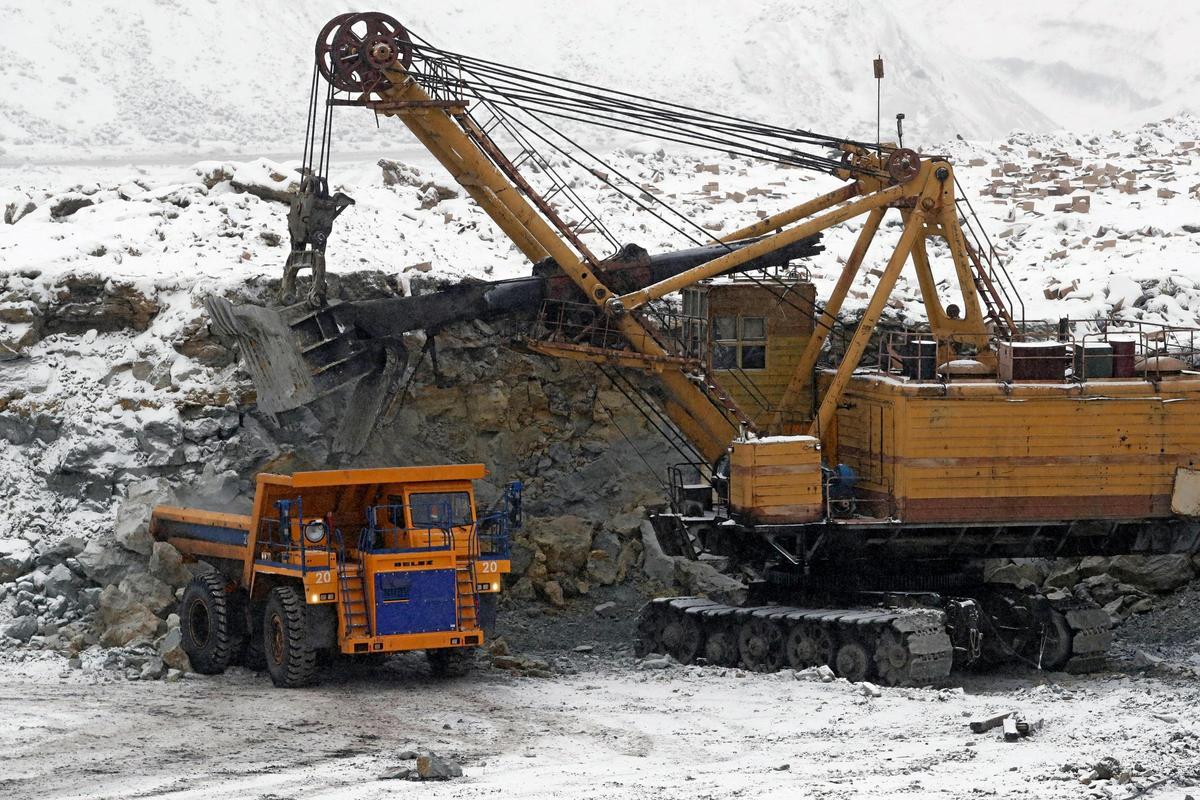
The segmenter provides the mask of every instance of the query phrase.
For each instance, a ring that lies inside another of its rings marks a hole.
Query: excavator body
[[[520,483],[510,484],[497,511],[482,514],[476,509],[472,482],[487,474],[482,464],[300,472],[289,475],[259,474],[252,514],[238,515],[164,506],[154,508],[151,535],[176,547],[188,561],[207,563],[213,570],[198,575],[186,589],[180,609],[183,648],[197,671],[216,674],[237,660],[249,667],[266,668],[278,686],[303,686],[316,678],[318,655],[363,656],[424,649],[435,669],[443,669],[480,644],[494,623],[502,576],[509,571],[509,530],[520,525]]]

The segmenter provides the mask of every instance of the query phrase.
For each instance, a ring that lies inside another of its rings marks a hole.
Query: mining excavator
[[[668,652],[680,660],[770,670],[828,663],[841,676],[901,686],[937,682],[955,670],[1014,660],[1045,669],[1085,671],[1100,667],[1111,639],[1109,614],[1088,599],[984,580],[985,559],[1197,551],[1200,492],[1200,375],[1195,368],[1194,331],[1125,319],[1027,322],[1019,295],[963,192],[949,157],[882,142],[863,142],[747,120],[508,66],[434,47],[383,13],[335,16],[319,34],[303,172],[315,237],[295,212],[288,290],[294,292],[296,268],[314,266],[308,301],[277,309],[208,303],[216,327],[239,338],[262,404],[281,410],[336,391],[350,393],[360,427],[385,414],[387,391],[405,360],[400,333],[490,314],[524,312],[535,318],[522,346],[541,354],[591,363],[636,399],[629,369],[652,375],[660,399],[639,404],[683,457],[670,473],[670,507],[652,521],[667,551],[754,567],[750,605],[734,606],[699,597],[657,599],[643,608],[637,624],[639,653]],[[323,248],[332,219],[348,202],[327,192],[329,115],[339,106],[357,106],[401,121],[535,266],[530,279],[454,286],[440,294],[352,303],[325,300]],[[841,184],[831,191],[718,236],[671,208],[664,197],[578,145],[577,130],[584,124],[834,176]],[[568,169],[591,176],[692,243],[690,250],[657,256],[618,242],[575,193]],[[822,231],[849,223],[858,233],[830,295],[819,302],[802,263],[820,252]],[[898,278],[911,264],[928,320],[919,330],[900,330],[883,319]],[[840,316],[877,240],[888,247],[856,326]],[[954,298],[940,293],[935,261],[949,271]],[[880,234],[889,214],[899,235]],[[347,447],[364,433],[344,431]]]

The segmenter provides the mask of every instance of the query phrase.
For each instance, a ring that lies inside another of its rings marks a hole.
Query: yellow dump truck
[[[152,536],[175,546],[188,561],[209,564],[186,588],[179,609],[183,647],[196,671],[215,675],[234,663],[268,671],[277,686],[306,686],[316,678],[319,654],[357,656],[424,649],[435,672],[453,672],[469,650],[483,644],[486,630],[493,624],[502,575],[509,571],[509,531],[521,522],[521,484],[509,483],[495,511],[479,513],[472,482],[487,475],[483,464],[462,465],[300,472],[290,475],[258,474],[253,510],[250,516],[165,506],[153,510]]]

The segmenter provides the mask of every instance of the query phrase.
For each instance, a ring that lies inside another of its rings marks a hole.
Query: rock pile
[[[191,579],[191,572],[183,563],[181,554],[167,543],[151,541],[148,531],[149,511],[155,503],[172,499],[162,482],[146,481],[130,486],[129,495],[119,506],[117,532],[112,542],[69,537],[33,556],[34,547],[19,549],[5,544],[4,574],[12,580],[0,586],[0,613],[7,612],[9,621],[0,628],[4,640],[29,648],[61,652],[73,667],[91,672],[107,672],[132,680],[177,677],[191,668],[182,649],[178,616],[172,613],[183,586]]]
[[[1132,616],[1155,608],[1155,596],[1177,590],[1192,581],[1200,571],[1200,556],[1175,555],[1096,557],[1077,559],[1020,559],[991,561],[985,567],[986,580],[1013,584],[1025,588],[1065,591],[1080,599],[1094,602],[1106,609],[1115,626]]]
[[[463,777],[463,770],[460,764],[453,759],[441,756],[429,750],[420,751],[410,750],[396,754],[399,761],[416,761],[413,767],[404,766],[389,771],[380,776],[383,780],[442,781]]]

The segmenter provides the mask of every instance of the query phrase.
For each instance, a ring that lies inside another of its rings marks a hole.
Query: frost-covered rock
[[[119,506],[116,517],[115,534],[117,541],[126,549],[147,556],[151,554],[154,542],[149,532],[150,517],[155,505],[170,502],[173,498],[173,493],[169,485],[161,479],[150,479],[135,483],[130,486],[126,497]],[[171,434],[178,435],[177,425],[170,428]],[[177,423],[179,415],[175,414],[173,418]],[[155,434],[147,430],[146,436],[150,436]]]
[[[131,573],[121,580],[118,586],[120,591],[135,599],[155,614],[161,613],[175,602],[175,591],[171,586],[155,577],[147,572],[136,571]]]
[[[3,628],[4,635],[21,642],[28,642],[38,631],[38,623],[37,618],[31,615],[27,615],[15,618]]]
[[[156,642],[156,648],[164,663],[170,668],[186,672],[191,671],[190,659],[182,647],[182,637],[179,625],[179,618],[175,615],[171,615],[167,622],[167,632]]]
[[[32,568],[34,559],[29,543],[21,539],[11,538],[0,539],[0,582],[7,582],[25,574]]]
[[[1109,567],[1109,572],[1117,579],[1152,591],[1161,592],[1171,591],[1189,582],[1196,574],[1191,558],[1187,555],[1131,556],[1119,556],[1112,558]]]
[[[111,584],[102,591],[99,602],[100,644],[107,647],[119,647],[138,640],[153,640],[162,622],[149,608],[127,592]]]
[[[177,588],[184,586],[191,580],[192,574],[183,562],[182,556],[176,548],[167,542],[155,541],[153,545],[149,563],[150,574],[170,587]]]
[[[61,597],[74,600],[82,584],[82,579],[61,562],[52,568],[46,578],[43,588],[44,594],[48,597]]]
[[[84,575],[93,582],[102,586],[119,583],[121,579],[133,569],[140,568],[143,561],[134,553],[121,547],[106,543],[94,538],[77,557],[77,561]]]

